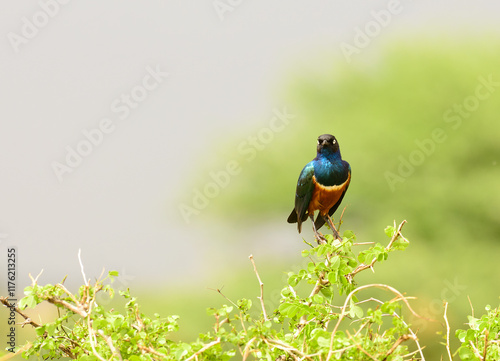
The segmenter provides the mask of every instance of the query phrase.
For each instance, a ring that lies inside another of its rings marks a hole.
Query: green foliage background
[[[353,172],[351,185],[343,203],[347,208],[344,218],[345,227],[356,230],[361,241],[378,241],[364,238],[394,219],[408,219],[406,233],[412,243],[407,253],[394,258],[390,266],[382,265],[376,275],[403,292],[418,297],[415,302],[417,311],[442,321],[441,303],[444,296],[450,302],[449,313],[452,329],[461,327],[470,313],[469,295],[474,306],[482,310],[487,303],[497,304],[499,295],[496,285],[499,280],[500,266],[497,260],[500,249],[500,87],[496,85],[488,98],[478,102],[478,108],[461,117],[461,124],[446,121],[445,113],[471,96],[475,96],[480,77],[500,83],[500,41],[496,38],[457,40],[436,37],[432,39],[407,39],[395,42],[378,55],[368,51],[348,65],[345,59],[322,53],[312,54],[310,63],[296,67],[283,83],[278,110],[284,105],[296,118],[258,153],[254,160],[248,161],[236,150],[249,134],[257,135],[261,128],[249,129],[247,133],[221,137],[213,158],[207,157],[204,170],[198,173],[197,182],[188,185],[187,192],[193,187],[201,187],[211,179],[201,176],[214,169],[222,169],[229,159],[238,159],[243,170],[206,210],[221,227],[226,226],[221,219],[233,224],[258,226],[260,222],[284,222],[292,207],[296,180],[302,167],[315,156],[315,142],[318,135],[331,132],[338,138],[343,157],[350,162]],[[398,173],[401,157],[408,160],[412,152],[419,149],[416,142],[431,138],[432,132],[438,128],[444,132],[446,141],[434,144],[435,148],[414,171],[392,190],[386,178],[386,172]],[[443,329],[437,322],[421,326],[421,335],[430,345],[426,352],[441,352],[435,332]],[[233,282],[225,282],[226,289],[239,288],[244,295],[247,284],[238,275]],[[280,266],[270,263],[266,269],[275,276]],[[270,117],[261,121],[261,127],[268,127]],[[247,265],[243,264],[241,271],[250,276]],[[304,237],[308,237],[309,228],[305,227]]]

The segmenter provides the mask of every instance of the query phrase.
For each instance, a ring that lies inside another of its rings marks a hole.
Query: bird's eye
[[[336,142],[336,140],[334,139],[332,139],[332,144],[335,144]]]
[[[318,138],[317,142],[319,146],[321,143],[321,142]]]

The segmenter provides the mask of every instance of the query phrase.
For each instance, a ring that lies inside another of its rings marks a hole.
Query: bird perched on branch
[[[313,229],[318,243],[323,237],[316,231],[320,228],[327,222],[332,230],[336,238],[341,239],[333,224],[331,217],[339,206],[348,188],[351,178],[351,169],[349,163],[342,159],[338,143],[335,137],[329,134],[325,134],[318,137],[317,152],[317,156],[303,168],[298,180],[295,197],[295,207],[288,218],[288,223],[298,223],[298,231],[301,232],[302,223],[309,217],[313,223]],[[319,214],[314,222],[314,212],[318,210]]]

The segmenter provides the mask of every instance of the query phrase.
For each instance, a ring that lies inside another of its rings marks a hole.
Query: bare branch
[[[218,339],[209,343],[204,346],[194,354],[190,357],[185,360],[185,361],[189,361],[196,358],[197,360],[197,356],[210,348],[220,343],[220,338],[218,338]]]
[[[64,291],[72,300],[75,304],[79,304],[78,300],[77,300],[71,292],[61,283],[57,284],[56,283],[56,288],[57,287]]]
[[[474,309],[471,301],[469,295],[467,295],[468,300],[471,308],[471,314],[473,318],[474,316]]]
[[[22,327],[24,327],[24,325],[29,324],[36,328],[41,327],[41,325],[32,320],[29,316],[24,313],[16,306],[9,304],[8,299],[4,297],[0,297],[0,302],[4,305],[9,308],[13,308],[11,307],[14,306],[14,311],[23,317],[26,320],[22,323]]]
[[[102,330],[98,330],[98,334],[102,337],[103,337],[111,351],[113,355],[118,357],[119,360],[123,360],[120,353],[115,347],[112,341],[111,337],[107,336]]]
[[[266,311],[264,302],[263,297],[263,287],[264,285],[260,277],[255,264],[253,257],[253,255],[250,255],[249,258],[252,263],[254,270],[255,273],[259,282],[260,288],[260,297],[257,297],[260,299],[261,305],[262,308],[265,321],[268,321],[267,313]]]
[[[245,361],[250,353],[250,348],[251,344],[255,341],[256,337],[253,337],[245,346],[242,353],[242,360]]]
[[[12,353],[10,352],[0,357],[0,361],[5,361],[15,357],[16,356],[21,354],[28,349],[33,345],[29,342],[20,348],[14,353]]]
[[[87,286],[89,286],[89,282],[85,275],[83,263],[81,257],[81,249],[79,249],[78,252],[78,257],[81,269],[81,272],[84,280],[84,284]]]
[[[374,361],[378,361],[378,360],[361,347],[362,346],[357,343],[356,343],[348,331],[346,331],[347,334],[349,338],[357,348],[370,358],[370,359]],[[328,361],[328,358],[327,359]]]
[[[384,284],[371,284],[367,285],[361,286],[355,289],[347,296],[339,318],[332,332],[331,337],[330,344],[330,348],[326,361],[330,360],[330,359],[333,354],[333,350],[334,338],[337,330],[341,322],[344,318],[347,312],[346,311],[349,302],[354,294],[364,289],[371,288],[376,287],[374,288],[379,288],[386,289],[392,292],[398,296],[406,305],[412,314],[418,318],[425,319],[430,321],[434,321],[434,320],[423,317],[419,315],[412,309],[407,300],[401,293],[392,287]]]
[[[144,351],[155,355],[162,358],[165,358],[165,354],[163,354],[157,351],[151,347],[145,346],[141,344],[138,344],[138,348],[139,348]]]
[[[445,301],[444,304],[444,315],[443,315],[446,325],[446,348],[448,355],[450,361],[453,361],[450,348],[450,339],[449,341],[450,328],[449,323],[447,318],[447,314],[448,302]]]
[[[483,359],[477,348],[475,346],[471,340],[469,340],[469,342],[473,350],[475,355],[481,360],[483,360]]]
[[[77,304],[81,307],[77,307],[71,304],[66,301],[53,296],[49,296],[47,299],[48,302],[53,304],[62,306],[67,309],[79,315],[83,318],[87,318],[88,314],[82,307],[79,303]]]
[[[392,354],[399,345],[403,342],[409,339],[411,339],[415,340],[414,336],[412,335],[401,335],[391,347],[388,351],[383,359],[384,360],[386,360],[388,356]]]
[[[305,354],[299,350],[292,346],[287,344],[284,342],[279,340],[268,338],[264,338],[264,342],[268,343],[266,344],[271,344],[275,347],[287,352],[290,355],[295,359],[293,360],[302,360],[306,359],[308,360],[312,360],[311,356]],[[297,355],[301,357],[301,359],[298,358]]]
[[[486,360],[487,352],[488,342],[488,338],[489,332],[487,328],[485,328],[485,336],[484,343],[483,356],[483,360]]]

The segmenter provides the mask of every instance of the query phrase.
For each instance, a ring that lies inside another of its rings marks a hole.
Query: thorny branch
[[[373,259],[370,264],[362,264],[357,267],[357,268],[347,275],[346,276],[347,280],[351,283],[352,283],[354,276],[358,273],[368,268],[373,269],[373,265],[377,262],[377,258],[373,258]],[[404,237],[401,232],[402,228],[407,221],[403,220],[392,237],[389,243],[385,248],[386,252],[390,250],[394,242],[400,237],[404,239],[404,240],[408,242]],[[396,224],[393,225],[396,226]]]
[[[446,348],[448,355],[450,361],[454,361],[453,360],[450,349],[450,339],[449,341],[450,328],[449,323],[447,317],[448,302],[444,302],[444,315],[443,315],[446,325]]]
[[[392,287],[384,284],[371,284],[367,285],[361,286],[355,289],[347,296],[343,306],[338,320],[331,334],[330,345],[330,349],[327,356],[326,361],[330,360],[334,352],[333,348],[335,336],[339,326],[342,321],[345,317],[347,313],[347,308],[350,301],[354,294],[364,289],[371,288],[379,288],[386,289],[398,296],[397,300],[400,299],[405,303],[407,307],[414,316],[425,319],[424,317],[420,316],[412,309],[407,300],[401,293]]]
[[[263,296],[263,291],[264,293],[263,287],[264,285],[260,277],[255,264],[253,257],[253,255],[250,255],[249,258],[252,263],[254,270],[254,271],[259,282],[260,288],[260,297],[257,297],[260,299],[261,305],[262,308],[265,321],[268,321],[268,317],[266,311]]]
[[[41,325],[32,320],[30,317],[23,312],[16,306],[9,304],[8,299],[5,297],[0,297],[0,302],[7,307],[13,309],[18,314],[23,317],[25,321],[21,323],[22,328],[23,327],[28,324],[29,324],[36,328],[41,326]]]

